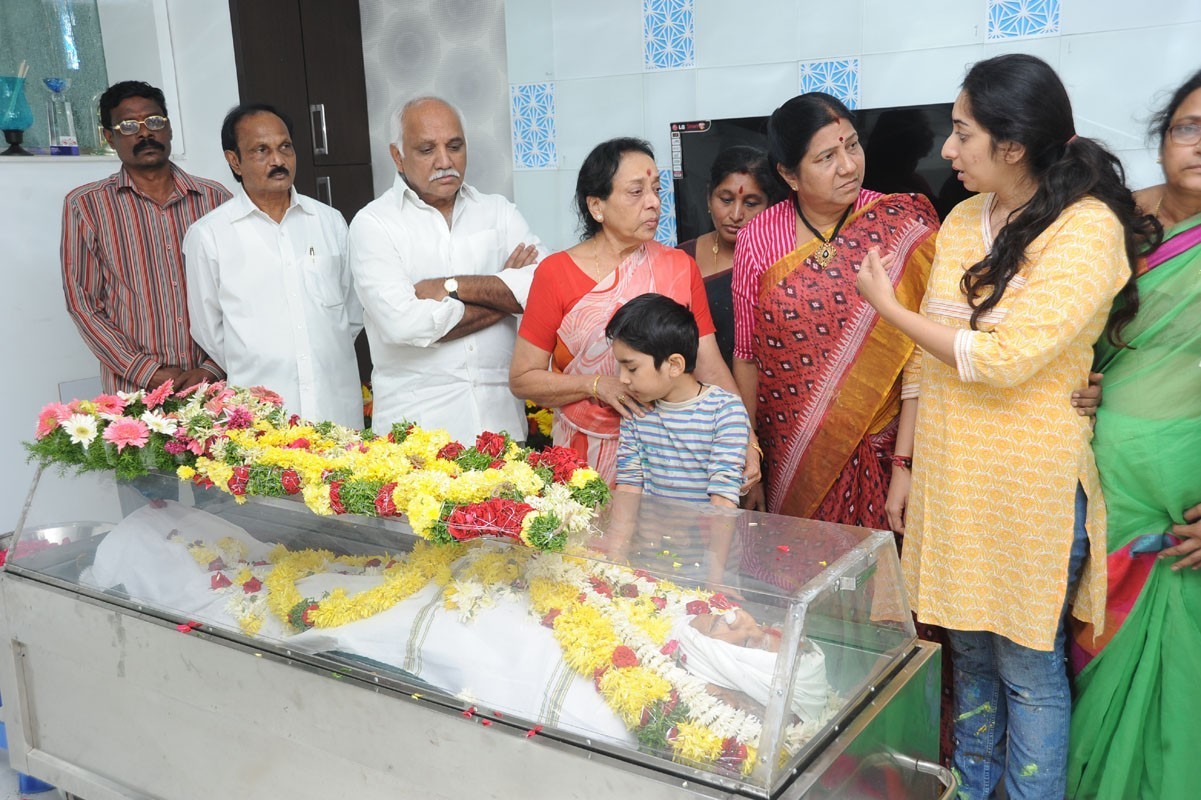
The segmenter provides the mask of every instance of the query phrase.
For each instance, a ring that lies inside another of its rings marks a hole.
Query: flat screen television
[[[856,110],[855,116],[866,158],[864,187],[883,192],[918,192],[929,197],[940,217],[944,218],[955,205],[970,196],[940,152],[943,143],[951,131],[951,103]],[[766,116],[674,122],[670,126],[678,240],[683,242],[711,230],[706,200],[709,170],[719,152],[733,145],[751,145],[766,150]]]

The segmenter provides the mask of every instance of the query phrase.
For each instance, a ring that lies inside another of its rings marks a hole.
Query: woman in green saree
[[[1139,308],[1115,311],[1111,324],[1129,346],[1120,348],[1106,338],[1097,344],[1097,371],[1104,373],[1104,397],[1099,409],[1093,445],[1108,509],[1108,603],[1104,633],[1095,639],[1091,627],[1078,629],[1072,655],[1076,694],[1071,723],[1068,796],[1074,798],[1181,800],[1201,796],[1195,769],[1201,730],[1201,573],[1201,420],[1201,75],[1200,71],[1179,88],[1155,121],[1166,183],[1135,194],[1140,206],[1157,216],[1165,228],[1162,243],[1148,252],[1138,278]]]

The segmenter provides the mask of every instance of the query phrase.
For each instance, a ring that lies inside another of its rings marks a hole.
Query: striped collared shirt
[[[187,227],[232,196],[217,182],[194,177],[172,164],[175,193],[163,207],[137,189],[124,168],[108,178],[76,188],[65,198],[61,254],[66,305],[84,340],[99,360],[104,391],[144,388],[158,368],[171,365],[186,371],[203,366],[220,377],[221,370],[190,337],[182,243]]]

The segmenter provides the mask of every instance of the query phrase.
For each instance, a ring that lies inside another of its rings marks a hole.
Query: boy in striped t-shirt
[[[644,416],[623,419],[620,429],[616,482],[616,491],[640,493],[728,507],[738,507],[750,422],[740,398],[720,387],[701,384],[692,374],[695,367],[699,335],[693,314],[684,306],[664,296],[650,293],[633,298],[615,313],[605,329],[619,367],[619,376],[631,397],[650,409]]]

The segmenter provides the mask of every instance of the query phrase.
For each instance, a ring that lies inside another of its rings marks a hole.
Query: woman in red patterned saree
[[[897,255],[890,268],[897,298],[916,311],[925,293],[939,220],[929,200],[920,194],[880,194],[861,187],[866,163],[850,111],[836,97],[810,92],[791,99],[773,113],[768,124],[769,156],[794,194],[760,214],[739,232],[735,249],[733,287],[735,323],[734,374],[764,452],[761,484],[751,488],[750,501],[769,512],[894,531],[903,533],[903,514],[909,487],[917,385],[904,383],[903,370],[915,353],[914,343],[886,322],[856,293],[855,280],[859,265],[870,246]],[[743,569],[774,585],[794,590],[805,577],[776,552],[743,550]],[[944,654],[941,750],[944,759],[951,751],[948,718],[950,679],[949,659]],[[919,625],[921,638],[940,641],[942,632]]]
[[[862,188],[864,157],[850,111],[838,99],[818,92],[795,97],[773,112],[768,129],[771,158],[794,194],[753,219],[738,236],[734,265],[735,375],[763,446],[766,508],[775,513],[900,531],[910,452],[894,453],[899,425],[912,425],[915,409],[916,386],[903,386],[902,371],[915,349],[912,341],[883,321],[855,290],[855,273],[869,246],[897,254],[892,274],[899,298],[916,310],[922,298],[933,253],[938,217],[926,197],[908,194],[883,195]],[[890,484],[896,481],[895,516],[885,513]]]

